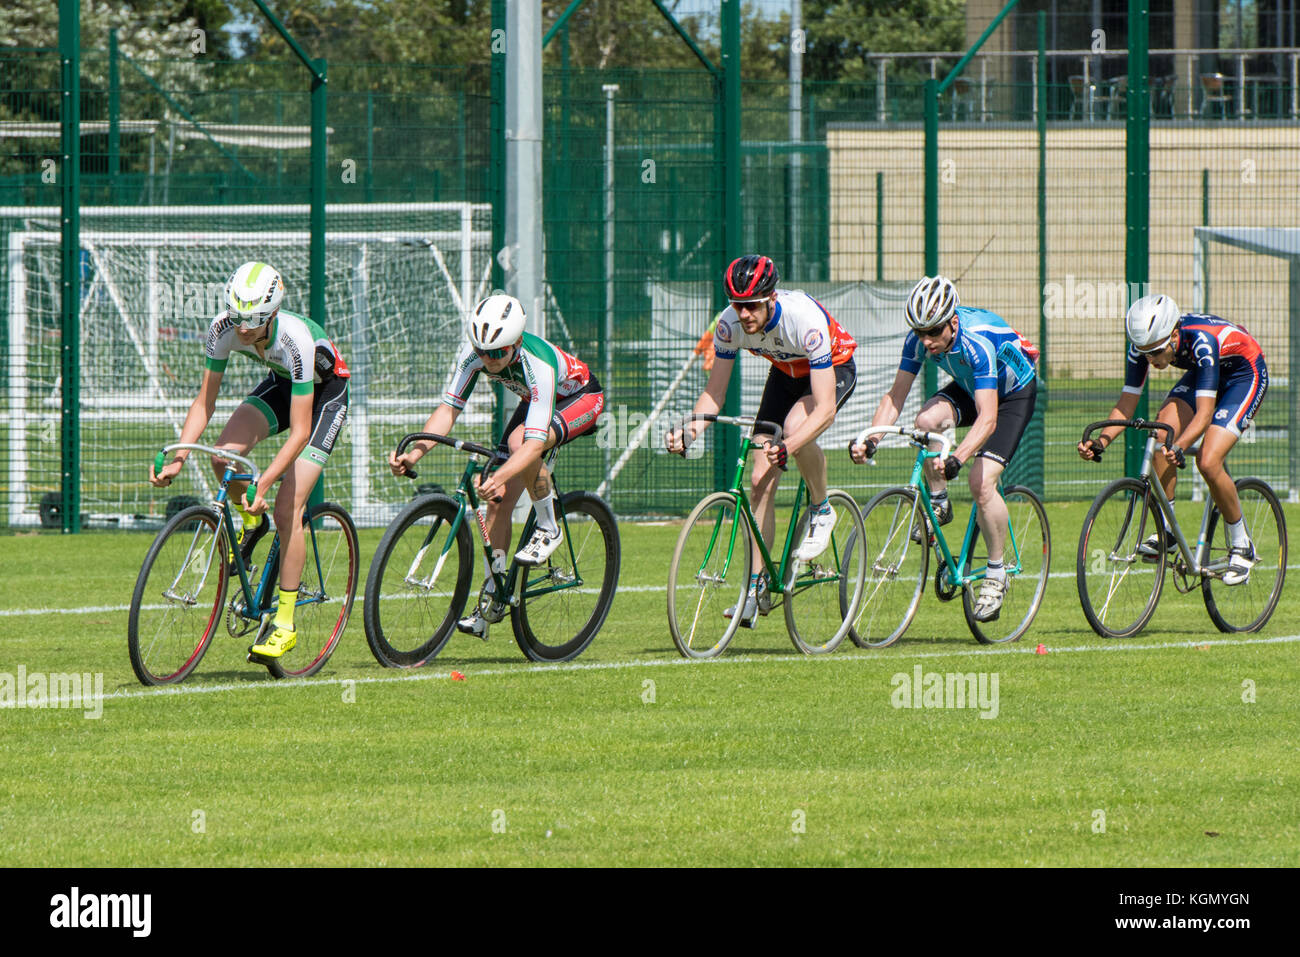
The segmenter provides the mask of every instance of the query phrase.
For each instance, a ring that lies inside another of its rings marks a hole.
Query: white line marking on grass
[[[468,671],[467,677],[475,678],[558,672],[600,671],[682,666],[711,667],[715,666],[810,661],[849,663],[891,662],[938,658],[1022,654],[1035,654],[1035,649],[1027,646],[1011,648],[969,648],[896,654],[829,655],[811,658],[801,655],[754,655],[727,657],[702,662],[678,658],[646,661],[539,664],[517,668],[498,668]],[[98,700],[104,702],[172,695],[204,694],[228,691],[305,688],[338,686],[346,682],[365,684],[439,680],[452,680],[449,671],[413,673],[356,678],[339,678],[246,682],[232,684],[161,687],[99,696]],[[1300,642],[1300,634],[1265,638],[1193,639],[1163,643],[1131,644],[1118,640],[1107,644],[1049,648],[1049,654],[1185,649],[1202,647],[1283,644]],[[85,699],[76,699],[75,703],[80,705]]]

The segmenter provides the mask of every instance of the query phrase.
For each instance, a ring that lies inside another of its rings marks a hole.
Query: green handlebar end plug
[[[164,466],[165,453],[163,450],[159,450],[155,455],[154,464],[154,469],[155,475],[161,472]]]
[[[253,505],[256,499],[256,486],[254,483],[250,483],[246,490],[245,497],[246,502],[249,507]]]

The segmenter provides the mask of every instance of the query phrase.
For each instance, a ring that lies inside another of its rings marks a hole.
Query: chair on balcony
[[[1071,97],[1068,118],[1073,120],[1077,115],[1078,119],[1092,119],[1092,105],[1091,100],[1096,91],[1095,86],[1091,85],[1085,86],[1085,80],[1082,74],[1068,76]]]
[[[1217,72],[1212,74],[1202,74],[1200,78],[1202,90],[1202,100],[1200,110],[1201,115],[1205,116],[1212,103],[1218,105],[1220,118],[1226,118],[1232,98],[1226,87],[1226,77],[1222,74]]]
[[[1106,82],[1105,92],[1096,98],[1095,102],[1105,107],[1104,119],[1124,118],[1126,110],[1127,92],[1127,75],[1120,75]]]
[[[951,119],[956,122],[963,113],[968,120],[973,119],[976,111],[976,104],[975,85],[971,80],[965,77],[958,77],[953,82],[950,93],[951,103]]]

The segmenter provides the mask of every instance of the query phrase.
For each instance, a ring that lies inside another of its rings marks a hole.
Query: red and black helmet
[[[734,260],[727,268],[724,274],[724,285],[728,299],[740,302],[753,302],[767,299],[776,288],[779,280],[779,275],[776,265],[769,257],[757,255],[747,255]]]

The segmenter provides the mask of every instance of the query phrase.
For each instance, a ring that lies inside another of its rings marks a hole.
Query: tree
[[[803,14],[808,40],[804,64],[805,76],[814,80],[861,80],[875,77],[875,67],[866,58],[867,53],[941,51],[960,51],[965,45],[965,0],[806,0]]]

